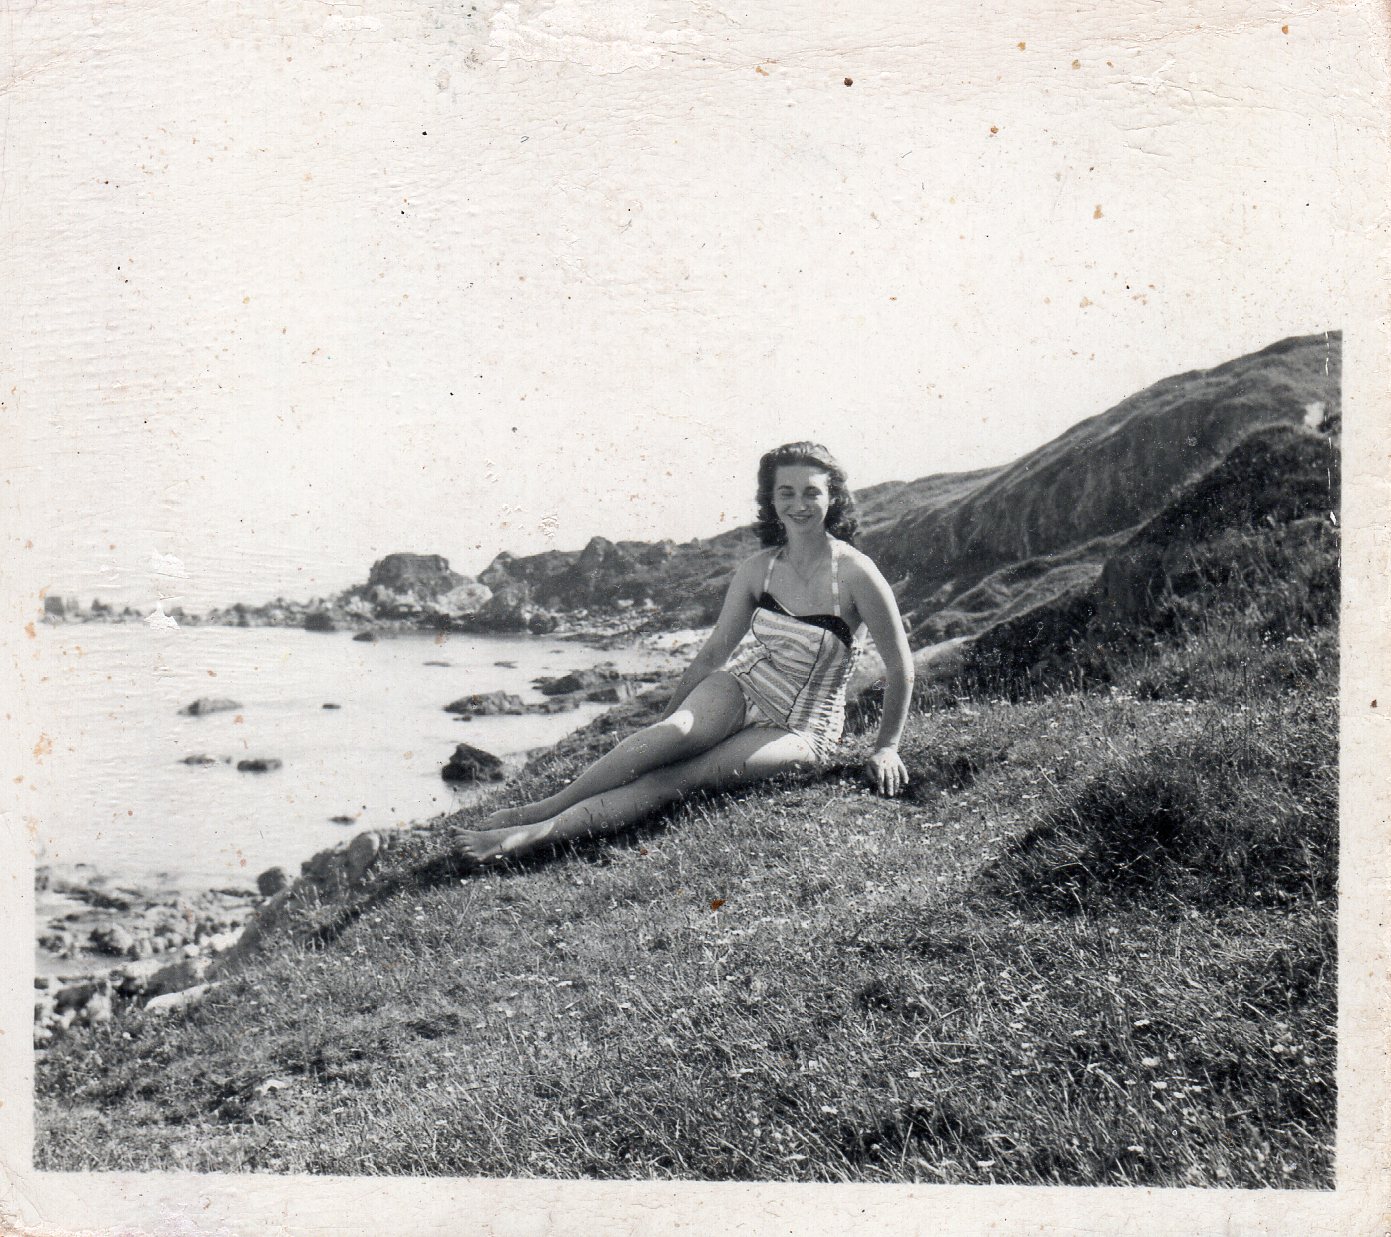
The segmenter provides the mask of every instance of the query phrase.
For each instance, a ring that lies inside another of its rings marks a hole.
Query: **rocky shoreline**
[[[115,882],[85,865],[36,868],[35,888],[38,901],[33,1044],[40,1051],[73,1027],[108,1022],[122,1003],[137,1003],[153,1013],[173,1011],[200,999],[216,981],[217,967],[250,945],[266,922],[291,898],[326,894],[358,883],[410,828],[365,831],[304,861],[296,877],[275,866],[258,875],[255,888],[226,888],[191,891]],[[584,703],[623,704],[641,690],[676,678],[675,670],[622,674],[610,662],[532,680],[545,699],[533,703],[507,692],[480,693],[458,699],[443,707],[466,723],[484,715],[569,712]],[[440,772],[446,780],[482,783],[503,781],[516,764],[462,742]],[[194,701],[180,711],[195,715],[240,707],[235,701],[207,698]],[[684,653],[701,633],[689,632],[662,639],[660,652]],[[213,760],[214,756],[186,756],[189,764]],[[276,758],[262,758],[268,768],[280,765]]]
[[[369,641],[406,633],[496,633],[545,635],[604,646],[670,627],[670,619],[650,596],[592,596],[586,592],[583,605],[568,593],[549,592],[538,600],[536,583],[524,577],[526,561],[503,554],[476,580],[452,570],[443,556],[395,552],[373,564],[367,582],[330,597],[296,601],[280,597],[257,606],[240,602],[194,614],[177,605],[144,613],[128,605],[119,607],[94,598],[88,606],[73,596],[46,595],[41,620],[49,625],[142,622],[165,626],[286,627],[321,633],[352,631],[356,640]],[[609,562],[618,551],[598,537],[576,557],[588,569]]]
[[[231,949],[262,899],[254,889],[228,888],[191,892],[118,885],[80,864],[68,869],[36,868],[35,882],[41,928],[37,942],[33,1041],[35,1048],[43,1048],[74,1025],[89,1025],[109,1021],[118,1002],[138,1000],[157,1012],[178,1005],[173,995],[190,991],[202,983],[217,956]]]

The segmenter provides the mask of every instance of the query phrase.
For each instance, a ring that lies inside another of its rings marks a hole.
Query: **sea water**
[[[561,714],[484,717],[465,723],[443,707],[463,695],[500,690],[539,702],[532,679],[610,661],[629,672],[675,665],[670,655],[639,647],[600,651],[581,643],[528,636],[410,634],[357,643],[348,633],[313,633],[287,628],[184,627],[165,631],[141,624],[37,626],[25,670],[26,712],[41,719],[32,766],[20,787],[36,861],[61,870],[80,864],[118,883],[186,888],[250,886],[259,872],[279,864],[294,874],[302,860],[365,829],[407,826],[452,809],[477,792],[454,788],[439,775],[456,744],[465,742],[507,759],[549,744],[603,712],[595,703]],[[182,715],[183,707],[203,696],[231,698],[239,708],[200,716]],[[277,759],[282,767],[267,773],[239,772],[237,762],[260,757]],[[191,754],[214,757],[208,766],[183,763]]]

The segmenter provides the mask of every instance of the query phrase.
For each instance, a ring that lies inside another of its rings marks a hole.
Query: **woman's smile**
[[[785,465],[778,467],[772,494],[776,514],[786,527],[806,528],[823,525],[829,513],[830,501],[830,479],[825,471],[802,465]]]

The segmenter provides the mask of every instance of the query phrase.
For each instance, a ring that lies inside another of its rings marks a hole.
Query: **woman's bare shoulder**
[[[735,568],[732,576],[733,580],[743,580],[749,584],[751,588],[762,582],[764,573],[771,558],[777,551],[777,547],[763,547],[739,561]]]
[[[862,580],[868,582],[875,582],[884,580],[882,573],[872,558],[861,549],[843,542],[841,550],[842,560],[846,576],[853,580]]]
[[[759,571],[766,567],[772,556],[776,554],[779,547],[774,546],[770,547],[765,546],[750,554],[741,560],[736,567],[736,573]]]

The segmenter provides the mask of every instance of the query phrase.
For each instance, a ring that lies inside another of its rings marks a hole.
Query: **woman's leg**
[[[538,847],[575,838],[612,832],[693,791],[734,787],[782,773],[814,767],[816,757],[807,741],[786,731],[755,725],[738,731],[701,755],[647,772],[636,780],[568,806],[553,817],[536,823],[462,834],[460,851],[477,863],[523,855]]]
[[[713,747],[744,724],[744,696],[736,680],[728,672],[718,671],[701,680],[675,713],[628,736],[560,791],[534,803],[493,812],[486,820],[492,829],[542,822],[586,799],[629,782],[652,769],[692,757]]]

